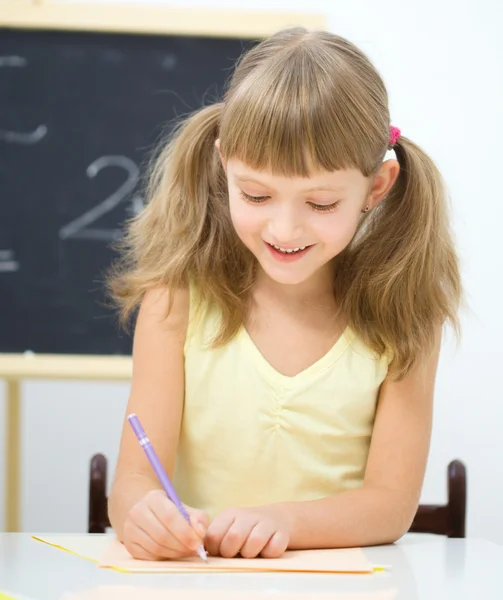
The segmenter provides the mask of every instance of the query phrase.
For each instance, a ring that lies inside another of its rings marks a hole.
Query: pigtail
[[[239,292],[240,273],[247,270],[240,267],[239,258],[243,252],[233,236],[228,207],[225,178],[215,145],[218,135],[222,104],[217,103],[199,110],[179,125],[171,136],[171,140],[152,162],[147,177],[149,183],[146,193],[147,202],[143,211],[128,224],[125,237],[120,243],[121,259],[113,265],[108,281],[110,293],[119,306],[122,325],[126,324],[148,289],[158,286],[177,287],[187,285],[189,277],[193,276],[197,281],[203,299],[213,301],[225,295],[226,307]],[[225,284],[229,281],[236,292],[229,291]]]
[[[402,136],[394,148],[401,169],[397,180],[387,197],[372,212],[365,216],[360,230],[353,243],[340,257],[337,278],[342,307],[353,326],[366,343],[380,354],[388,353],[393,359],[390,370],[396,378],[401,378],[434,348],[441,326],[447,319],[459,333],[457,313],[461,295],[461,287],[459,267],[449,228],[446,195],[442,178],[434,163],[416,144]]]

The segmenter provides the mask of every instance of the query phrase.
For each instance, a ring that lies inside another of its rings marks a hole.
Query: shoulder
[[[145,332],[159,336],[163,336],[171,334],[175,334],[179,337],[184,338],[186,334],[189,317],[190,295],[189,286],[176,288],[160,287],[152,288],[146,292],[141,303],[136,326],[135,334],[135,338]]]
[[[381,383],[386,379],[389,374],[390,365],[392,362],[392,354],[390,350],[386,349],[383,353],[379,353],[361,338],[356,331],[348,327],[345,334],[349,344],[349,359],[356,370],[360,371],[362,378],[366,374],[373,374],[374,378]]]

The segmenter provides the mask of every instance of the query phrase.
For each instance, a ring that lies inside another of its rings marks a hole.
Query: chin
[[[311,276],[311,274],[305,273],[299,273],[282,271],[279,269],[272,269],[261,264],[261,268],[266,274],[269,278],[277,283],[284,285],[298,285],[303,283],[308,280]]]

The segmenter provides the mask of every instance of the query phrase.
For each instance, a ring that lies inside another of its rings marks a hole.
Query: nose
[[[284,206],[277,208],[271,216],[268,222],[268,232],[273,242],[280,246],[294,243],[302,238],[303,225],[297,211],[292,206]]]

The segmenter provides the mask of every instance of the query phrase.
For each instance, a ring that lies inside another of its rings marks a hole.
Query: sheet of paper
[[[111,540],[115,539],[114,534],[109,534],[103,535],[99,534],[91,535],[33,535],[32,538],[40,542],[43,542],[60,550],[66,551],[91,561],[97,562],[108,546]]]
[[[326,594],[305,592],[287,592],[274,589],[261,591],[244,591],[240,589],[226,590],[178,589],[170,588],[154,589],[126,586],[101,586],[81,593],[65,595],[58,600],[166,600],[170,599],[177,600],[237,600],[258,600],[266,598],[273,600],[321,600],[325,599],[336,600],[393,600],[397,597],[397,593],[394,589],[371,592],[339,592],[332,591]]]
[[[358,548],[345,549],[289,551],[279,558],[273,559],[256,558],[254,559],[209,557],[207,564],[198,557],[194,557],[177,561],[146,561],[133,559],[124,546],[116,539],[112,539],[104,554],[100,559],[99,566],[113,568],[121,571],[132,572],[215,571],[279,571],[292,572],[373,573],[373,566],[366,558],[362,550]]]

